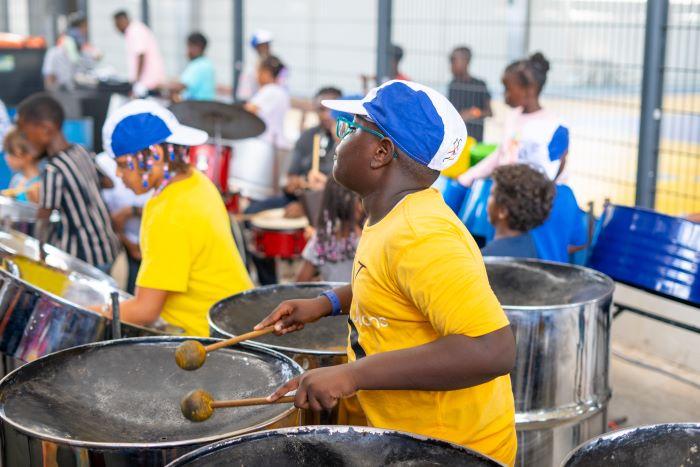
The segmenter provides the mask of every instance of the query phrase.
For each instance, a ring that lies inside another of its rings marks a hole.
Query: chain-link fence
[[[469,46],[472,51],[471,74],[484,80],[492,96],[493,117],[485,120],[484,141],[499,143],[506,114],[510,111],[503,102],[502,72],[509,62],[541,50],[552,65],[541,104],[566,122],[572,132],[567,177],[582,205],[593,200],[599,208],[605,198],[625,205],[635,203],[647,2],[623,0],[502,0],[487,2],[476,0],[403,0],[391,2],[391,41],[403,48],[404,56],[399,71],[411,78],[446,92],[451,77],[448,56],[455,46]],[[175,78],[185,65],[185,37],[194,29],[203,31],[210,39],[208,53],[216,65],[218,83],[230,87],[233,74],[233,43],[236,35],[243,34],[244,60],[250,67],[256,58],[248,44],[251,32],[259,28],[270,30],[274,37],[273,50],[290,68],[290,90],[295,97],[310,97],[321,86],[336,85],[349,94],[363,91],[360,75],[374,75],[377,67],[378,2],[384,0],[358,0],[349,3],[318,0],[244,0],[243,31],[233,28],[233,0],[148,0],[151,23],[164,55],[169,75]],[[666,34],[663,105],[657,116],[661,120],[656,191],[656,209],[674,214],[700,212],[700,0],[670,0]],[[124,7],[139,19],[144,0],[88,0],[87,5],[92,41],[104,52],[105,62],[125,71],[124,42],[112,25],[111,13]],[[13,32],[36,33],[38,20],[33,20],[29,0],[0,0],[7,5],[9,29]]]
[[[672,1],[669,6],[669,12],[667,26],[667,42],[664,68],[664,96],[662,109],[661,134],[656,201],[656,208],[663,212],[677,213],[690,212],[700,212],[700,0]]]

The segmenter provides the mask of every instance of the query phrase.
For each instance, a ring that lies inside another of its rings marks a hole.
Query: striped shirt
[[[71,255],[96,266],[111,264],[115,258],[118,241],[112,229],[109,213],[100,193],[100,185],[96,166],[93,158],[85,149],[78,145],[71,145],[65,150],[49,158],[41,183],[39,204],[42,208],[59,210],[61,215],[60,225],[52,229],[49,243],[67,252]]]

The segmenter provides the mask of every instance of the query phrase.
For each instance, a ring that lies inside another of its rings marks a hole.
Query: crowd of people
[[[258,57],[243,71],[236,90],[245,110],[261,118],[267,129],[257,138],[279,151],[291,151],[281,194],[249,199],[246,215],[281,207],[290,217],[308,216],[312,225],[294,277],[298,281],[351,282],[316,299],[284,302],[261,325],[275,325],[278,333],[291,332],[322,317],[341,313],[350,315],[350,364],[310,371],[279,390],[273,399],[295,388],[299,407],[328,410],[341,398],[359,392],[362,408],[373,425],[426,433],[472,447],[509,464],[513,462],[516,446],[509,372],[513,364],[513,337],[504,313],[489,286],[481,255],[565,260],[590,240],[587,223],[565,181],[570,132],[558,116],[542,107],[539,98],[547,80],[549,63],[540,52],[506,66],[502,78],[506,105],[511,107],[498,149],[457,177],[460,184],[475,191],[477,181],[489,181],[481,195],[490,228],[484,235],[482,252],[464,222],[449,210],[433,186],[444,171],[464,154],[468,136],[481,143],[486,119],[492,116],[491,95],[484,81],[471,75],[472,50],[457,46],[448,57],[452,77],[445,95],[412,81],[398,69],[404,50],[393,46],[392,79],[368,90],[375,77],[363,76],[364,95],[353,99],[334,86],[321,87],[312,99],[319,123],[303,131],[293,146],[285,140],[284,119],[291,106],[288,66],[272,52],[272,33],[257,30],[249,42]],[[156,38],[147,26],[121,11],[114,14],[115,27],[124,35],[132,100],[109,115],[103,129],[104,153],[96,157],[80,145],[69,143],[62,132],[65,112],[50,91],[71,89],[77,72],[100,58],[88,42],[86,18],[71,16],[70,27],[47,55],[43,70],[47,92],[28,97],[17,109],[16,126],[5,133],[3,144],[7,163],[16,174],[3,194],[39,204],[38,237],[108,273],[122,248],[129,262],[128,289],[135,296],[121,304],[121,318],[145,326],[160,318],[192,335],[208,335],[207,311],[217,300],[260,284],[278,283],[275,259],[253,254],[249,266],[233,237],[230,217],[217,187],[192,164],[189,149],[204,144],[211,134],[183,125],[165,107],[147,98],[159,96],[172,100],[215,100],[217,92],[215,67],[206,54],[208,39],[197,31],[187,36],[188,65],[177,79],[168,81]],[[309,214],[303,200],[310,191],[320,195],[320,209]],[[54,209],[60,213],[60,225],[50,229],[46,220]],[[368,315],[387,325],[363,325]],[[95,311],[111,317],[109,306],[94,306]],[[428,370],[422,365],[426,361],[439,362]]]

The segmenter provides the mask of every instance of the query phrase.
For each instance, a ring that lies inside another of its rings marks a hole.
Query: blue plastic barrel
[[[589,262],[590,266],[621,282],[700,306],[700,225],[685,219],[669,216],[650,210],[613,205],[608,205],[603,214],[602,227]]]
[[[456,180],[441,176],[442,179],[439,184],[434,185],[440,190],[447,205],[457,214],[462,206],[463,202],[469,191],[469,189],[463,186]]]
[[[487,204],[491,189],[493,183],[491,179],[481,179],[473,182],[470,192],[465,198],[458,213],[460,219],[468,229],[472,235],[483,237],[489,242],[494,236],[495,232],[494,227],[489,223],[487,212]]]

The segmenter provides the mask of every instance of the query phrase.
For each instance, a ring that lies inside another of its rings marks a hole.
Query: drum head
[[[400,432],[360,427],[336,426],[310,426],[261,432],[210,445],[186,455],[169,465],[169,467],[221,467],[233,465],[244,465],[250,467],[275,465],[280,467],[293,466],[484,466],[499,466],[498,462],[469,449],[443,441]]]
[[[230,337],[248,332],[279,305],[282,301],[303,298],[314,298],[324,291],[340,284],[320,283],[308,284],[276,285],[258,288],[232,296],[215,304],[209,314],[210,325],[214,332],[226,337]],[[300,353],[336,355],[344,355],[346,351],[348,332],[347,316],[325,317],[314,323],[305,326],[303,330],[282,336],[270,335],[259,337],[255,341],[277,350]]]
[[[533,307],[558,307],[597,300],[612,292],[614,286],[611,280],[602,274],[587,268],[565,264],[535,260],[522,260],[511,258],[502,258],[488,257],[485,261],[490,284],[499,301],[504,308]]]
[[[283,208],[278,209],[266,210],[254,216],[251,220],[251,225],[260,229],[280,231],[297,230],[306,228],[309,224],[306,217],[292,218],[284,218],[285,209]]]
[[[216,410],[211,419],[198,423],[187,421],[180,412],[180,399],[194,389],[203,388],[217,399],[232,399],[267,396],[287,380],[301,374],[301,368],[289,359],[273,351],[250,345],[216,351],[209,354],[203,367],[195,371],[185,371],[176,366],[174,355],[175,349],[185,338],[157,337],[121,340],[87,345],[52,354],[20,368],[0,382],[0,417],[21,431],[49,440],[56,440],[71,445],[112,447],[117,444],[130,446],[161,447],[209,441],[251,431],[290,414],[294,410],[292,404],[284,404]]]

